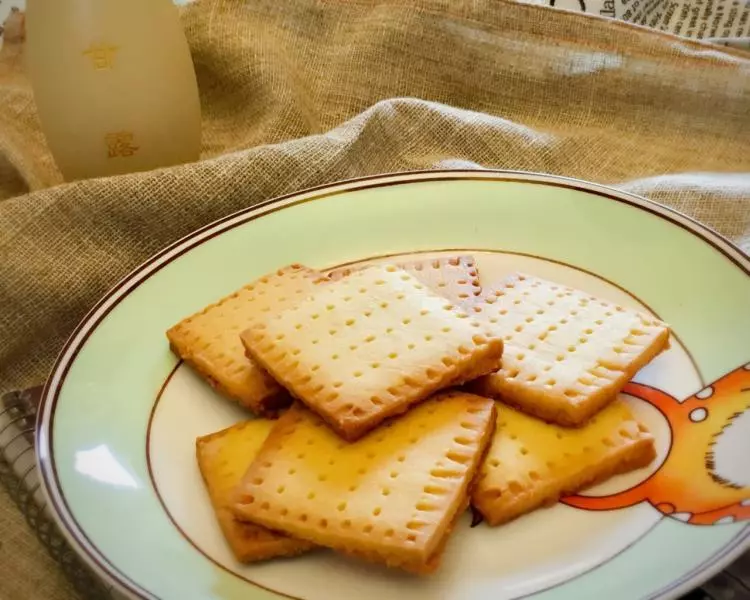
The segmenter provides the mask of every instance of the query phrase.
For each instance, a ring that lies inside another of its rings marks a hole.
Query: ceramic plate
[[[40,464],[50,505],[76,549],[99,571],[130,597],[177,600],[301,598],[307,600],[397,600],[542,598],[546,600],[600,598],[611,600],[678,597],[729,563],[750,545],[750,258],[720,236],[688,218],[646,200],[589,183],[527,174],[471,171],[422,173],[369,178],[316,189],[264,203],[201,229],[151,259],[114,288],[86,318],[63,349],[46,389],[38,426]],[[658,438],[659,460],[649,468],[626,475],[499,528],[471,527],[468,513],[450,541],[441,569],[429,578],[410,577],[322,552],[245,567],[235,562],[221,537],[195,462],[194,439],[248,417],[238,407],[218,396],[170,352],[164,331],[180,319],[259,276],[294,261],[322,269],[347,263],[459,251],[473,253],[485,279],[518,270],[531,272],[658,315],[674,327],[672,347],[639,373],[623,395]]]

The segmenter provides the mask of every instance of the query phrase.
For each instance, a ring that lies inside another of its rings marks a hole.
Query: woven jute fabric
[[[6,40],[0,67],[0,393],[43,382],[62,343],[87,310],[120,278],[160,248],[210,221],[274,196],[331,181],[379,173],[438,168],[498,168],[553,173],[609,184],[673,206],[712,226],[745,249],[750,249],[750,56],[608,20],[503,0],[314,0],[278,1],[200,0],[181,12],[200,86],[203,115],[203,153],[200,162],[153,172],[64,184],[45,145],[35,113],[32,92],[23,71],[23,42]],[[34,578],[14,582],[38,556],[32,551],[0,549],[3,564],[19,564],[0,577],[0,598],[66,597],[62,591],[41,592]],[[7,515],[0,495],[0,524],[15,527]]]

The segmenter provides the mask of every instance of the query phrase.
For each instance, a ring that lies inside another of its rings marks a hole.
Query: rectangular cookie
[[[293,307],[272,313],[241,336],[249,355],[310,408],[324,418],[339,435],[353,442],[388,417],[400,413],[439,390],[497,370],[502,352],[502,340],[480,334],[481,324],[402,270],[390,265],[378,265],[353,273],[346,278],[316,286],[314,295],[304,298]]]
[[[340,552],[416,573],[429,573],[437,568],[443,547],[455,522],[468,505],[469,487],[480,464],[495,426],[495,404],[492,400],[460,392],[448,392],[437,395],[421,404],[402,417],[391,420],[381,428],[352,444],[342,441],[313,413],[298,403],[280,418],[237,489],[235,512],[239,517]]]
[[[498,398],[528,413],[557,424],[569,426],[580,426],[612,400],[637,371],[668,347],[670,331],[667,325],[651,316],[604,301],[586,293],[529,275],[517,274],[508,278],[493,291],[485,295],[475,307],[476,314],[487,320],[491,334],[503,335],[505,347],[501,369],[496,373],[479,379],[471,389],[477,393]]]
[[[481,289],[478,269],[474,257],[469,255],[456,255],[394,263],[400,268],[410,273],[431,289],[452,302],[458,305],[470,303],[480,295]],[[334,280],[348,276],[368,266],[349,266],[334,270],[329,273],[329,277]]]
[[[261,526],[239,521],[229,507],[235,497],[233,492],[271,431],[274,422],[264,419],[258,419],[240,423],[221,431],[196,439],[197,460],[221,529],[231,549],[238,561],[245,563],[269,559],[275,557],[296,555],[311,549],[313,544],[273,532]]]
[[[559,498],[620,473],[643,467],[651,463],[656,455],[654,440],[646,428],[635,420],[625,402],[618,400],[609,405],[582,428],[572,429],[549,424],[507,406],[498,405],[496,431],[472,495],[472,503],[481,513],[490,525],[499,525],[542,506],[557,502]]]
[[[239,336],[242,331],[251,326],[258,316],[293,305],[312,289],[314,281],[322,277],[319,273],[300,265],[292,265],[259,279],[180,322],[168,330],[167,334],[172,350],[218,390],[256,413],[265,414],[288,405],[291,401],[288,395],[265,370],[247,358]]]

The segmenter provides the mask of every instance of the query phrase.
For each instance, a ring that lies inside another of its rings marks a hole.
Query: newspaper
[[[717,44],[750,50],[750,0],[528,0],[534,3],[570,10],[589,13],[624,21],[689,38],[698,39]]]

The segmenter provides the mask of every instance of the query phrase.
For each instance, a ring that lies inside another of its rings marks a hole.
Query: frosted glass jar
[[[41,122],[49,147],[66,180],[125,173],[195,161],[200,153],[200,104],[197,83],[189,49],[176,8],[170,0],[28,0],[26,16],[27,44],[27,65]]]

